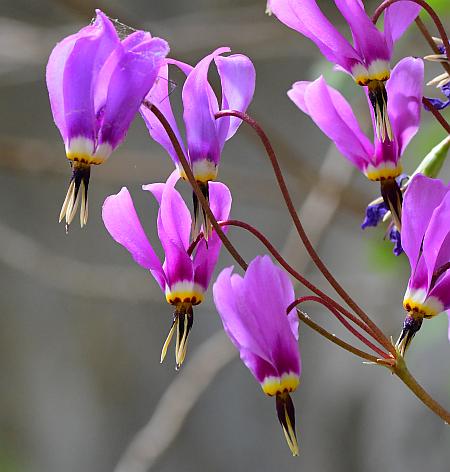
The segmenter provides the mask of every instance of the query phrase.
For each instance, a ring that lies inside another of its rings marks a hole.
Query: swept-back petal
[[[270,7],[273,13],[278,19],[289,27],[299,32],[313,41],[328,60],[339,65],[350,72],[355,63],[361,62],[361,57],[345,38],[324,15],[317,5],[316,0],[271,0]]]
[[[443,305],[442,311],[446,311],[446,310],[450,309],[450,270],[447,270],[444,275],[440,278],[432,290],[430,291],[429,296],[430,298],[433,297],[437,298]]]
[[[420,174],[416,174],[412,179],[405,193],[402,211],[402,246],[409,259],[412,271],[414,272],[419,256],[424,236],[435,209],[442,201],[448,190],[444,184],[439,180],[426,177]]]
[[[368,67],[374,60],[384,60],[389,61],[391,55],[383,34],[376,27],[365,11],[361,0],[335,0],[336,5],[350,26],[354,40],[355,46],[361,56],[364,57],[365,63]]]
[[[174,187],[179,177],[178,173],[174,171],[165,184],[150,184],[142,187],[151,192],[159,203],[160,207],[158,214],[158,234],[166,256],[165,265],[169,286],[181,281],[194,281],[193,264],[191,258],[187,252],[189,245],[189,239],[191,228],[191,217],[190,212],[180,194]]]
[[[135,45],[131,36],[124,41],[123,48],[115,51],[114,55],[109,60],[116,62],[112,73],[105,76],[99,76],[97,87],[102,88],[107,84],[108,92],[103,112],[98,140],[99,144],[107,141],[114,149],[124,138],[126,133],[144,98],[154,84],[160,69],[169,50],[167,42],[159,38],[151,38],[149,34],[142,43]],[[133,47],[127,50],[127,40]]]
[[[304,82],[295,83],[288,95],[298,107],[307,113],[317,125],[335,144],[339,151],[363,172],[374,153],[373,145],[362,131],[356,118],[346,99],[338,91],[327,85],[322,76],[320,78],[306,86]]]
[[[443,199],[433,212],[427,228],[423,242],[423,254],[428,270],[428,287],[430,285],[433,275],[437,270],[445,264],[450,263],[450,192],[447,188],[447,192]]]
[[[208,286],[218,259],[222,243],[216,232],[214,230],[207,243],[204,239],[200,242],[194,256],[194,272],[195,282],[199,284],[206,290]],[[219,182],[209,182],[209,194],[211,210],[218,221],[224,221],[228,219],[231,208],[232,196],[227,186]]]
[[[165,277],[161,263],[149,242],[146,236],[138,217],[129,192],[124,186],[118,194],[109,196],[104,202],[102,210],[102,217],[106,228],[114,240],[126,248],[138,264],[151,271],[163,291],[165,290]]]
[[[287,275],[282,270],[275,266],[268,256],[256,257],[249,265],[244,278],[245,284],[243,289],[245,298],[249,311],[256,313],[260,327],[260,334],[264,343],[267,354],[272,364],[280,375],[289,372],[300,374],[300,362],[297,342],[298,334],[293,332],[292,320],[287,317],[286,309],[295,299],[292,283]]]
[[[94,100],[95,86],[99,72],[101,68],[113,50],[120,45],[120,41],[110,20],[101,12],[97,10],[97,18],[93,24],[84,28],[78,33],[78,37],[66,61],[62,78],[62,94],[64,98],[64,113],[67,138],[83,136],[95,143],[96,123]]]
[[[386,85],[388,97],[388,112],[395,137],[398,143],[399,152],[401,156],[411,140],[417,132],[419,128],[421,115],[424,77],[424,65],[422,60],[417,58],[408,57],[400,61],[393,70],[391,76]]]
[[[191,163],[198,160],[208,159],[208,160],[218,164],[220,157],[220,145],[217,133],[217,127],[214,115],[218,110],[217,99],[211,89],[208,82],[208,72],[211,61],[217,56],[225,52],[231,51],[226,47],[216,49],[212,54],[207,56],[199,62],[188,76],[184,85],[182,96],[184,108],[183,116],[186,128],[186,134],[190,159]]]
[[[236,274],[232,274],[233,266],[222,270],[213,286],[213,291],[214,301],[222,321],[225,330],[229,337],[240,352],[244,350],[262,359],[266,362],[270,363],[266,348],[260,335],[261,327],[257,319],[257,314],[253,313],[249,311],[242,295],[243,289],[244,279]],[[250,369],[254,372],[251,366],[246,364]]]
[[[217,56],[214,60],[216,64],[221,81],[222,93],[222,102],[221,109],[231,109],[245,112],[251,101],[255,90],[256,73],[252,61],[246,56],[241,54],[237,54],[226,57],[222,56]],[[233,117],[223,117],[217,122],[219,141],[222,148],[225,141],[231,138],[235,133],[242,122],[240,119]]]
[[[387,8],[385,12],[384,23],[384,31],[387,44],[391,51],[392,51],[394,44],[404,33],[410,25],[416,18],[420,12],[421,6],[412,1],[406,0],[408,1],[401,1],[394,4]]]
[[[170,80],[168,74],[168,65],[164,64],[159,70],[155,83],[148,94],[145,98],[148,102],[155,105],[161,112],[168,121],[176,136],[186,157],[186,150],[175,119],[173,113],[170,101],[170,95],[169,88]],[[145,122],[151,137],[163,147],[169,154],[176,166],[179,162],[178,157],[165,129],[153,113],[144,105],[140,107],[140,112]]]

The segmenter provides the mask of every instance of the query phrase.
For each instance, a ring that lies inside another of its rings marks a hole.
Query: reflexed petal
[[[286,309],[295,299],[293,287],[289,278],[282,270],[275,266],[268,256],[256,257],[250,264],[245,274],[243,291],[247,306],[249,311],[256,314],[258,323],[260,327],[260,336],[272,365],[276,368],[280,375],[291,371],[300,375],[300,363],[297,342],[298,334],[293,332],[292,317],[290,321],[286,315]]]
[[[273,13],[278,19],[289,27],[304,35],[313,41],[328,60],[342,66],[345,70],[350,71],[352,66],[356,63],[361,61],[361,57],[345,38],[322,13],[315,0],[305,0],[301,1],[295,0],[271,0],[270,6]]]
[[[233,266],[222,270],[213,286],[213,294],[216,307],[222,320],[223,325],[226,332],[235,346],[241,352],[245,350],[269,363],[265,347],[262,343],[262,339],[259,335],[261,327],[258,322],[256,314],[249,312],[242,295],[244,279],[236,274],[232,274]]]
[[[356,118],[349,104],[341,94],[327,84],[321,76],[320,78],[306,86],[304,82],[294,84],[292,90],[288,92],[289,97],[302,109],[308,114],[319,127],[335,144],[342,154],[363,172],[374,153],[373,145],[362,131]]]
[[[179,177],[178,173],[174,171],[169,178],[166,184],[150,184],[142,187],[151,192],[160,204],[160,208],[158,214],[158,234],[166,256],[165,267],[169,285],[170,286],[179,281],[193,281],[193,264],[191,258],[187,253],[191,228],[191,215],[182,197],[174,187]]]
[[[221,109],[231,109],[245,112],[252,99],[255,88],[256,72],[251,60],[245,55],[237,54],[226,57],[218,56],[214,58],[221,81],[222,91],[222,104]],[[221,145],[235,134],[242,121],[234,117],[223,117],[218,120],[219,140]]]
[[[351,29],[353,35],[355,46],[361,56],[364,57],[367,67],[375,60],[380,59],[389,61],[391,55],[383,35],[376,27],[373,23],[371,19],[364,10],[361,0],[335,0],[336,5],[348,23]]]
[[[185,156],[187,156],[184,144],[179,131],[171,108],[169,86],[168,65],[164,64],[160,69],[154,85],[146,97],[146,100],[156,106],[166,118],[174,132],[183,150]],[[152,138],[160,144],[169,154],[175,164],[178,164],[178,157],[166,131],[159,120],[146,106],[140,106],[140,112],[146,124]]]
[[[144,268],[151,270],[153,275],[164,292],[165,288],[165,278],[161,263],[150,244],[146,236],[138,217],[128,190],[124,186],[121,191],[116,195],[112,195],[105,200],[102,210],[102,217],[106,228],[115,241],[124,246],[130,253],[135,261]]]
[[[169,48],[167,42],[159,38],[153,38],[139,44],[129,51],[123,50],[121,56],[117,61],[113,73],[109,76],[108,91],[99,137],[99,143],[108,142],[114,148],[124,139],[125,135],[145,96],[152,87]],[[103,87],[99,77],[98,87]]]
[[[421,6],[411,1],[405,1],[401,2],[398,2],[392,5],[385,10],[384,25],[384,30],[387,44],[391,51],[392,51],[394,43],[403,35],[406,30],[418,15],[421,9]]]
[[[446,186],[439,180],[429,178],[422,175],[418,174],[411,181],[405,193],[402,211],[402,246],[409,259],[412,271],[413,273],[417,263],[423,239],[428,226],[433,214],[434,209],[441,203],[448,190]]]
[[[429,294],[429,297],[435,297],[439,299],[444,306],[443,311],[450,309],[450,270],[447,270],[445,274],[441,277]]]
[[[214,230],[212,234],[208,239],[208,243],[203,239],[197,247],[194,257],[194,264],[195,282],[200,284],[206,290],[210,281],[218,258],[222,243],[216,232]],[[209,182],[209,194],[211,210],[218,221],[224,221],[228,219],[231,208],[231,194],[229,190],[224,184],[217,182]],[[225,232],[227,228],[223,228]]]
[[[424,78],[424,65],[422,59],[411,58],[406,58],[399,62],[393,70],[391,76],[386,85],[386,89],[389,97],[388,104],[388,112],[394,134],[398,142],[399,148],[399,154],[402,155],[405,149],[418,130],[420,125],[420,120],[422,105],[422,93]]]
[[[427,228],[423,243],[423,254],[428,270],[428,284],[430,285],[434,272],[443,265],[450,262],[450,191],[447,192],[439,206],[435,208]]]
[[[64,111],[66,124],[66,131],[68,138],[82,136],[95,142],[96,120],[94,106],[94,92],[98,73],[110,54],[121,43],[110,20],[101,12],[97,10],[97,18],[94,24],[84,28],[78,34],[79,36],[65,64],[63,79]]]
[[[183,117],[185,122],[190,161],[192,163],[197,160],[207,159],[217,164],[220,158],[220,145],[217,134],[217,127],[214,115],[218,110],[217,100],[208,83],[208,72],[211,61],[218,55],[231,50],[224,47],[216,49],[212,54],[207,56],[199,62],[188,76],[184,85],[182,94],[184,109]]]

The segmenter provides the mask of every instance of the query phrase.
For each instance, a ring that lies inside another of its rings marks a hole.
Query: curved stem
[[[391,360],[392,364],[396,361],[390,357],[390,355],[384,352],[376,346],[369,340],[352,326],[334,307],[321,298],[316,296],[305,296],[299,298],[295,301],[296,305],[306,302],[310,301],[318,303],[324,306],[356,337],[363,343],[383,358]]]
[[[257,229],[248,223],[237,220],[228,220],[223,222],[219,222],[219,226],[233,226],[242,228],[246,230],[256,237],[261,242],[284,269],[304,286],[323,300],[337,311],[346,317],[362,329],[374,339],[377,340],[371,329],[358,318],[351,313],[309,281],[293,268],[282,256],[266,237]],[[198,237],[191,245],[188,250],[188,253],[191,254],[198,243],[204,236],[201,232]]]
[[[450,45],[448,37],[444,27],[439,17],[433,8],[424,0],[409,0],[421,6],[430,16],[434,22],[438,30],[446,50],[447,57],[450,57]],[[376,10],[372,18],[373,23],[375,24],[385,9],[397,2],[403,0],[385,0]]]
[[[378,327],[347,293],[344,289],[333,276],[323,262],[313,247],[301,223],[294,206],[288,190],[274,150],[266,134],[257,122],[247,114],[234,110],[223,110],[215,114],[216,119],[226,116],[234,116],[241,119],[250,125],[256,132],[260,138],[265,148],[272,165],[277,181],[289,212],[299,235],[306,249],[312,260],[330,284],[353,311],[369,326],[378,342],[390,352],[394,356],[396,356],[395,349],[384,334]]]
[[[152,111],[161,123],[167,133],[170,140],[177,154],[178,158],[186,176],[211,223],[225,247],[241,267],[246,270],[247,266],[246,262],[235,248],[231,242],[226,236],[219,225],[210,208],[207,201],[200,188],[193,174],[189,164],[174,132],[166,118],[156,106],[144,100],[143,104],[151,111]]]
[[[308,315],[297,309],[297,314],[299,319],[311,328],[333,343],[339,346],[345,350],[361,358],[374,363],[378,364],[382,361],[371,355],[352,346],[334,335],[315,323]],[[287,311],[290,311],[289,307]]]
[[[435,108],[430,100],[423,96],[422,101],[423,103],[426,107],[434,116],[437,120],[447,132],[449,135],[450,133],[450,125],[445,119],[441,113]]]
[[[391,369],[402,381],[425,405],[446,422],[446,424],[450,424],[450,413],[446,410],[428,394],[412,375],[407,368],[403,357],[398,356],[395,365]]]

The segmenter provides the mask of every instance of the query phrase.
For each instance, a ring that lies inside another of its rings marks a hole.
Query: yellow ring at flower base
[[[401,163],[396,164],[389,162],[386,162],[377,167],[369,165],[365,170],[365,174],[368,179],[372,181],[379,181],[397,178],[402,173],[403,169]]]
[[[184,281],[182,282],[176,282],[170,289],[166,287],[166,299],[168,303],[172,305],[176,305],[180,303],[188,303],[194,305],[198,305],[203,301],[204,297],[204,289],[198,284],[188,281]]]
[[[295,391],[299,384],[299,379],[298,375],[291,373],[287,374],[283,374],[280,379],[280,377],[270,376],[265,378],[261,385],[264,393],[270,396],[274,396],[278,394]]]
[[[435,316],[444,311],[444,306],[438,298],[434,297],[426,297],[426,291],[423,289],[408,289],[404,298],[403,305],[406,311],[414,318],[430,318]]]
[[[216,179],[218,171],[217,166],[214,162],[204,159],[206,160],[196,161],[194,162],[191,167],[194,177],[197,182],[205,183]],[[182,167],[178,166],[179,171],[181,179],[187,180],[187,177]]]
[[[82,164],[89,165],[99,165],[105,162],[112,152],[112,147],[107,142],[100,145],[94,150],[94,144],[90,139],[83,137],[78,137],[76,138],[72,138],[66,148],[66,156],[68,160]]]
[[[364,86],[368,86],[370,82],[383,82],[387,81],[390,77],[390,66],[388,62],[383,60],[377,60],[372,62],[368,68],[365,67],[361,64],[357,64],[352,68],[351,73],[354,78],[355,82],[359,85]]]

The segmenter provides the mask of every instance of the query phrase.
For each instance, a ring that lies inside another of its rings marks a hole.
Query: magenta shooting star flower
[[[65,217],[67,226],[71,223],[81,200],[80,222],[82,227],[86,224],[88,216],[88,204],[87,195],[91,166],[104,163],[113,151],[124,139],[128,129],[143,100],[155,82],[159,70],[170,50],[167,42],[159,38],[152,38],[149,32],[136,31],[121,41],[113,24],[105,14],[97,10],[97,16],[94,22],[58,43],[52,51],[47,66],[46,77],[52,111],[55,122],[61,133],[66,149],[66,155],[72,165],[72,175],[68,191],[60,215],[60,221]]]
[[[394,45],[419,13],[421,7],[413,2],[408,1],[398,2],[386,9],[384,20],[384,32],[379,31],[365,11],[362,0],[335,0],[336,5],[348,24],[352,34],[354,45],[349,42],[322,13],[315,0],[271,0],[269,4],[271,12],[283,23],[312,40],[327,59],[352,76],[357,84],[368,87],[369,96],[375,114],[377,135],[381,141],[393,140],[393,133],[387,112],[388,95],[384,84],[389,78],[391,73],[390,66]]]
[[[304,113],[308,114],[319,128],[333,141],[340,152],[372,181],[380,181],[382,194],[387,206],[392,212],[396,226],[401,230],[401,193],[395,179],[402,173],[401,157],[409,143],[418,131],[420,123],[424,65],[421,59],[405,58],[396,65],[386,86],[390,99],[387,106],[387,111],[392,127],[393,137],[392,141],[381,141],[374,132],[374,143],[363,132],[347,100],[336,90],[329,86],[322,76],[314,82],[296,82],[288,93],[289,97]],[[375,131],[376,121],[372,112],[373,127]]]
[[[295,308],[287,315],[287,308],[295,299],[293,286],[287,274],[273,264],[268,256],[254,258],[243,277],[233,273],[233,267],[223,269],[213,287],[214,300],[227,334],[240,353],[241,359],[261,385],[263,392],[270,396],[275,396],[277,413],[287,441],[293,455],[298,455],[298,446],[295,429],[295,415],[294,406],[289,394],[297,388],[301,371],[301,363],[298,345],[298,320]]]
[[[148,240],[137,215],[129,192],[125,187],[116,195],[112,195],[105,200],[102,213],[104,224],[114,240],[126,248],[138,264],[150,271],[164,293],[168,303],[175,307],[172,325],[162,350],[161,363],[164,359],[170,342],[176,330],[176,346],[175,353],[177,369],[181,366],[186,355],[188,336],[193,323],[193,306],[200,304],[208,287],[221,247],[221,241],[214,231],[207,244],[204,238],[199,242],[193,255],[189,254],[191,223],[191,215],[183,199],[174,186],[180,177],[175,170],[166,182],[144,185],[143,189],[151,192],[159,204],[157,223],[158,235],[165,254],[165,262],[161,262]],[[231,195],[224,183],[212,182],[210,188],[210,204],[213,213],[218,221],[227,219],[231,208]]]
[[[157,83],[146,97],[146,101],[158,107],[170,124],[175,133],[192,170],[194,176],[206,197],[208,197],[208,182],[216,179],[222,150],[225,142],[235,134],[242,121],[234,117],[224,117],[216,120],[214,115],[220,110],[231,109],[245,112],[253,96],[255,88],[255,70],[250,58],[240,54],[222,56],[231,50],[225,46],[205,57],[194,67],[179,61],[167,60],[171,64],[176,66],[187,76],[182,91],[183,113],[186,141],[183,142],[172,111],[168,89],[169,81],[167,64],[161,68]],[[144,105],[140,110],[152,138],[165,148],[179,171],[182,178],[186,178],[174,148],[164,128],[154,114]],[[208,72],[212,61],[214,61],[220,78],[222,99],[220,109],[217,98],[208,81]],[[194,222],[198,225],[200,220],[198,216],[200,209],[197,199],[194,193]]]
[[[411,265],[411,274],[404,298],[403,305],[408,314],[405,319],[402,332],[397,343],[400,352],[404,354],[416,332],[420,329],[424,318],[429,319],[450,308],[450,185],[445,185],[439,180],[429,178],[419,174],[414,177],[408,187],[404,197],[403,210],[402,245]]]

